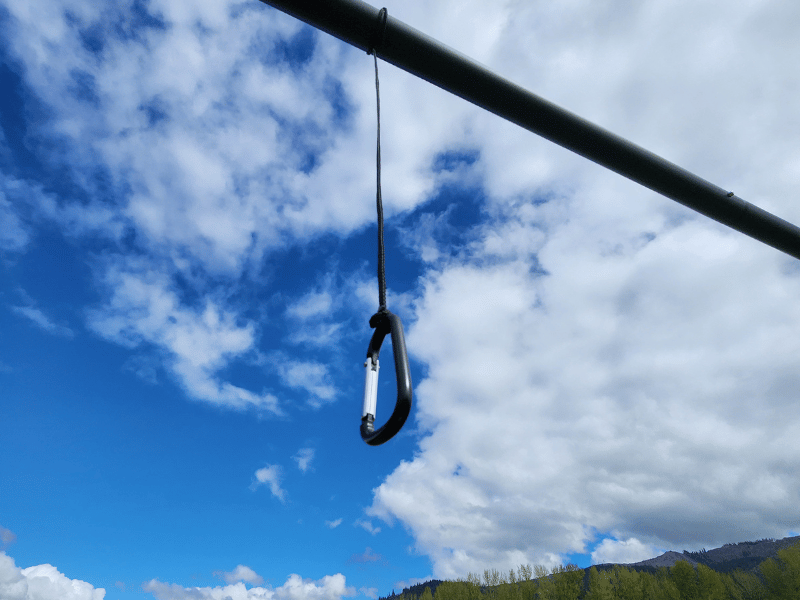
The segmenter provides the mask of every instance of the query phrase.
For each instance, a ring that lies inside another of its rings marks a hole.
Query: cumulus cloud
[[[255,585],[259,585],[263,583],[263,578],[250,568],[244,565],[238,565],[233,571],[229,572],[216,571],[214,575],[221,578],[227,583],[231,585],[240,582],[249,583]]]
[[[373,129],[369,120],[350,124],[356,134],[337,139],[345,124],[338,108],[348,103],[330,73],[347,71],[342,61],[354,51],[322,36],[307,57],[289,57],[300,69],[294,70],[265,58],[280,44],[290,44],[304,28],[297,21],[260,5],[236,1],[220,3],[216,10],[199,9],[187,2],[132,7],[130,1],[100,9],[88,9],[79,2],[70,2],[69,19],[59,11],[52,13],[44,27],[34,4],[9,3],[10,21],[8,34],[15,56],[25,68],[27,84],[43,103],[55,110],[30,133],[36,136],[58,136],[65,163],[92,192],[89,172],[101,165],[125,199],[111,210],[140,235],[140,241],[155,253],[182,251],[214,273],[235,274],[267,249],[281,246],[289,238],[312,235],[328,229],[347,231],[362,224],[370,214],[370,203],[352,203],[353,194],[369,196],[369,180],[351,160],[353,146]],[[128,15],[146,13],[132,34]],[[89,29],[96,38],[92,48],[84,42]],[[360,61],[360,69],[367,74],[369,61]]]
[[[788,258],[486,115],[470,117],[469,139],[478,149],[488,216],[459,254],[442,262],[429,235],[409,240],[432,265],[422,280],[407,333],[408,349],[429,369],[415,390],[418,423],[424,435],[413,458],[402,462],[376,490],[368,516],[400,522],[414,534],[417,550],[432,558],[436,578],[457,577],[492,566],[505,569],[523,563],[554,565],[572,552],[585,552],[596,531],[614,531],[619,541],[601,544],[598,557],[616,552],[640,559],[654,548],[709,546],[742,539],[786,536],[799,520],[800,487],[792,473],[800,463],[800,421],[792,410],[800,382],[794,361],[800,342],[789,334],[800,322],[795,296],[800,292],[800,271]],[[713,2],[681,7],[663,1],[636,8],[577,1],[568,6],[506,5],[481,35],[476,58],[522,84],[734,190],[741,196],[796,222],[800,211],[789,201],[800,158],[781,122],[800,124],[792,90],[799,76],[789,66],[799,53],[787,22],[800,23],[800,11],[760,5],[729,11],[723,21],[711,18]],[[409,6],[416,23],[439,23],[433,14],[453,7]],[[776,64],[775,72],[763,72],[762,64]],[[734,34],[736,47],[722,42]]]
[[[31,237],[17,206],[29,206],[32,214],[56,224],[66,234],[84,240],[101,238],[113,249],[95,262],[96,284],[108,291],[89,314],[90,327],[105,339],[128,346],[152,345],[189,396],[229,408],[253,407],[280,414],[277,397],[265,391],[243,389],[219,374],[255,344],[257,333],[240,308],[225,301],[243,283],[252,283],[270,252],[330,231],[347,233],[372,218],[370,202],[352,202],[353,196],[371,197],[372,180],[352,161],[353,149],[372,136],[373,124],[366,116],[353,119],[347,88],[331,73],[347,73],[344,62],[353,51],[330,39],[309,37],[309,56],[287,54],[288,64],[271,60],[276,48],[290,47],[308,31],[295,20],[258,4],[230,0],[208,8],[189,2],[140,4],[126,1],[103,9],[72,0],[42,20],[45,4],[8,2],[7,47],[24,78],[25,90],[46,110],[46,116],[29,124],[28,136],[52,150],[47,160],[66,171],[78,190],[74,196],[42,194],[40,188],[2,174],[0,213],[3,250],[22,250]],[[281,375],[289,387],[308,391],[313,405],[331,401],[336,395],[324,365],[311,361],[283,362]],[[300,319],[316,318],[326,301],[323,295],[300,302],[291,314]],[[309,338],[327,345],[340,328],[331,322]],[[47,326],[43,313],[24,309],[25,316]],[[201,300],[197,304],[175,291],[182,287]],[[368,74],[368,60],[358,67]]]
[[[268,465],[255,471],[255,480],[251,486],[251,489],[255,489],[261,485],[267,485],[274,496],[283,503],[286,503],[287,492],[281,487],[282,471],[281,465]]]
[[[328,575],[317,581],[302,578],[298,575],[292,574],[283,585],[275,590],[276,596],[281,600],[338,600],[343,597],[355,596],[355,589],[346,585],[346,578],[340,573],[333,575]]]
[[[102,600],[105,596],[105,590],[101,588],[95,588],[87,582],[75,579],[70,579],[49,564],[38,565],[22,569],[18,568],[12,558],[8,556],[4,552],[0,552],[0,598],[8,600]]]
[[[338,527],[343,521],[342,517],[334,520],[326,520],[325,523],[326,527],[330,529],[334,529]]]
[[[312,34],[296,20],[261,5],[238,1],[221,2],[213,10],[185,1],[143,4],[128,1],[101,8],[73,0],[41,20],[46,3],[8,2],[7,49],[23,75],[25,91],[47,110],[26,132],[32,142],[49,148],[48,161],[69,175],[76,194],[44,194],[40,187],[1,174],[7,194],[0,203],[4,248],[20,250],[30,242],[17,203],[81,241],[101,239],[110,248],[94,261],[96,285],[106,293],[88,314],[90,329],[110,341],[145,351],[149,345],[190,397],[227,407],[282,413],[277,397],[268,391],[246,389],[224,378],[225,367],[244,356],[258,341],[258,332],[242,307],[228,301],[244,285],[257,281],[272,252],[330,233],[347,235],[373,220],[374,179],[354,157],[372,155],[375,116],[354,99],[371,98],[369,60],[351,60],[359,53],[327,36]],[[453,137],[443,108],[431,115],[397,104],[397,118],[385,126],[399,152],[388,151],[384,168],[400,185],[385,197],[387,216],[418,205],[437,184],[427,165],[438,151],[437,136]],[[342,322],[328,313],[341,306],[333,278],[323,279],[286,309],[286,319],[298,325],[287,336],[291,343],[330,348],[342,337]],[[277,365],[282,384],[306,392],[313,407],[334,401],[337,393],[326,364],[317,361],[285,359]],[[305,37],[309,39],[307,55],[286,54],[287,63],[270,58]],[[423,113],[426,118],[410,128],[401,118]],[[198,342],[196,355],[181,342]],[[152,382],[154,370],[138,371]],[[28,314],[42,324],[44,315]]]
[[[241,582],[225,586],[211,587],[195,587],[187,588],[174,584],[167,584],[154,579],[144,584],[143,589],[159,600],[273,600],[339,600],[344,597],[355,596],[354,588],[346,586],[345,577],[338,572],[336,575],[326,576],[316,581],[302,578],[293,573],[282,586],[274,589],[263,587],[248,588]]]
[[[314,459],[315,451],[313,448],[302,448],[292,457],[296,463],[301,472],[306,473],[311,467],[311,463]]]

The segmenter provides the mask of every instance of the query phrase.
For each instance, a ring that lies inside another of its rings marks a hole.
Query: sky
[[[372,58],[255,0],[1,1],[0,15],[0,599],[233,599],[308,600],[374,599],[420,581],[539,564],[634,562],[663,553],[800,533],[800,335],[800,263],[383,63],[380,67],[388,308],[403,318],[414,386],[414,408],[402,433],[381,447],[368,447],[358,436],[369,317],[377,310],[375,198],[375,102]],[[793,223],[800,223],[797,183],[800,179],[800,3],[757,0],[564,1],[386,0],[389,14],[477,60],[507,78]],[[381,373],[378,422],[388,417],[395,398],[390,359]]]

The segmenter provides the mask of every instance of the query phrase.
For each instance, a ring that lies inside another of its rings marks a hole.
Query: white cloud
[[[159,600],[316,600],[340,600],[344,597],[355,596],[355,589],[347,586],[345,578],[341,573],[334,575],[326,576],[316,581],[302,578],[298,575],[292,574],[283,585],[275,589],[259,587],[246,588],[245,584],[241,582],[221,587],[185,588],[176,584],[167,584],[154,579],[144,584],[143,589]]]
[[[362,528],[369,533],[373,535],[377,534],[381,531],[381,527],[374,526],[371,520],[363,519],[359,519],[353,524]]]
[[[40,188],[3,176],[3,190],[25,195],[34,215],[55,223],[64,233],[87,241],[101,235],[122,257],[97,259],[95,275],[108,293],[89,315],[91,328],[105,338],[130,347],[153,345],[190,396],[222,406],[281,412],[277,398],[266,391],[248,390],[224,379],[219,372],[253,348],[257,332],[226,299],[250,276],[259,280],[265,255],[330,231],[346,234],[372,218],[372,178],[351,158],[370,144],[375,129],[368,113],[350,123],[350,88],[336,77],[355,52],[324,36],[314,43],[311,57],[296,69],[270,59],[275,48],[291,42],[302,26],[295,20],[260,4],[221,1],[213,9],[183,0],[136,7],[163,21],[163,26],[137,26],[136,35],[129,35],[131,2],[99,7],[72,0],[42,19],[47,3],[9,2],[5,34],[29,94],[46,109],[47,116],[29,124],[29,137],[53,150],[47,161],[63,166],[80,192],[74,197],[42,194]],[[333,400],[336,392],[324,365],[310,360],[283,363],[282,375],[289,386],[308,391],[315,406]],[[3,248],[19,250],[29,244],[29,234],[14,204],[2,196]],[[330,345],[342,325],[328,319],[309,337],[307,328],[295,332],[294,341]],[[320,319],[326,302],[324,289],[317,298],[310,296],[291,313],[298,319]],[[97,36],[103,52],[93,52],[84,41],[88,30]],[[192,304],[175,291],[183,284],[200,299]]]
[[[244,565],[238,565],[232,572],[226,572],[218,571],[213,574],[218,577],[222,578],[227,584],[234,584],[238,582],[242,582],[249,583],[253,585],[259,585],[263,583],[263,578],[252,569]]]
[[[232,360],[253,350],[255,343],[255,331],[252,323],[240,324],[235,313],[223,308],[222,302],[208,298],[202,306],[190,307],[183,305],[167,276],[154,270],[147,269],[148,264],[129,260],[127,264],[107,265],[104,283],[110,296],[103,306],[89,312],[89,325],[101,336],[126,346],[135,347],[145,343],[154,345],[166,354],[169,367],[191,396],[197,399],[231,408],[240,409],[251,407],[280,414],[281,410],[276,397],[266,392],[256,393],[220,380],[216,374]]]
[[[343,521],[342,517],[331,521],[326,520],[325,523],[326,527],[333,529],[337,528]]]
[[[56,324],[40,309],[30,306],[10,306],[12,312],[27,319],[44,331],[51,334],[69,338],[73,338],[74,334],[71,329],[65,326]]]
[[[225,586],[185,588],[176,584],[168,584],[154,579],[143,584],[142,589],[150,594],[158,600],[270,600],[275,597],[272,590],[258,587],[249,589],[241,582]]]
[[[19,251],[25,248],[29,241],[30,237],[28,230],[23,223],[13,205],[6,197],[4,190],[0,189],[0,250],[7,251]]]
[[[252,484],[251,489],[254,489],[260,485],[268,485],[272,495],[279,499],[282,503],[286,503],[286,491],[281,487],[282,469],[279,465],[267,465],[267,466],[257,470],[255,476],[256,481]]]
[[[326,402],[332,401],[337,396],[337,390],[328,371],[328,367],[324,364],[317,362],[297,360],[285,358],[274,364],[279,373],[284,384],[292,388],[304,390],[310,395],[308,402],[314,406],[319,406]]]
[[[329,314],[333,306],[333,301],[330,291],[325,290],[321,291],[313,291],[308,293],[287,309],[287,315],[299,319],[306,320],[312,317],[316,317],[325,316]]]
[[[346,586],[346,580],[344,575],[338,573],[334,575],[328,575],[317,581],[302,578],[298,575],[292,574],[283,585],[275,590],[276,596],[281,600],[338,600],[343,597],[355,596],[355,590],[351,587]]]
[[[21,569],[16,566],[14,560],[3,552],[0,552],[0,597],[4,600],[103,600],[106,591],[101,588],[95,588],[87,582],[75,579],[70,579],[49,564],[43,564]]]
[[[289,330],[288,342],[306,348],[324,348],[329,350],[337,347],[348,334],[342,315],[342,310],[352,311],[354,290],[361,279],[361,273],[333,275],[330,271],[340,271],[337,265],[320,277],[311,290],[290,301],[286,309],[286,318]]]
[[[507,569],[521,563],[555,565],[571,552],[584,552],[595,531],[614,531],[621,543],[601,545],[600,553],[614,551],[699,547],[750,538],[783,537],[800,519],[800,487],[792,474],[800,464],[800,420],[791,409],[800,383],[794,361],[800,342],[790,334],[799,324],[800,273],[795,263],[775,251],[721,227],[485,114],[469,116],[469,140],[479,151],[489,218],[460,255],[440,264],[429,234],[410,241],[432,260],[407,329],[407,348],[429,371],[415,389],[416,418],[424,435],[413,458],[400,464],[376,490],[369,516],[400,522],[414,534],[416,549],[432,558],[436,578],[458,577],[490,567]],[[800,212],[791,202],[800,154],[782,122],[800,126],[791,91],[800,77],[790,66],[799,52],[792,28],[800,23],[799,11],[761,4],[738,7],[719,20],[711,2],[681,6],[663,1],[637,7],[576,1],[566,5],[510,4],[484,35],[477,58],[516,81],[797,223]],[[453,10],[448,3],[414,4],[407,10],[436,32],[436,14]],[[460,9],[481,11],[478,2]]]
[[[362,587],[358,589],[360,593],[365,596],[374,599],[372,600],[377,600],[378,596],[378,589],[374,587]]]
[[[605,538],[591,553],[592,564],[616,563],[629,564],[652,558],[661,553],[650,545],[644,544],[636,538],[630,538],[626,540],[620,540]]]
[[[785,333],[800,321],[800,314],[789,298],[800,291],[798,277],[781,275],[783,259],[761,252],[742,253],[746,242],[689,223],[677,230],[663,232],[644,247],[615,254],[583,252],[579,261],[564,263],[575,238],[561,243],[556,235],[541,255],[549,276],[531,274],[532,262],[517,259],[490,267],[467,261],[429,278],[407,339],[409,348],[430,367],[428,377],[417,385],[418,421],[428,433],[414,459],[401,464],[376,491],[371,516],[399,520],[413,531],[418,549],[432,557],[437,577],[455,577],[487,567],[559,562],[558,554],[583,551],[592,530],[620,529],[621,539],[636,537],[649,547],[723,542],[743,537],[782,536],[786,514],[797,516],[798,483],[775,461],[798,461],[800,421],[790,418],[776,423],[771,414],[787,414],[798,381],[791,357],[800,347]],[[674,264],[681,253],[688,264]],[[755,481],[765,495],[753,493]],[[583,245],[597,243],[584,236]]]
[[[239,2],[219,3],[213,15],[203,14],[189,1],[150,4],[147,8],[165,21],[165,27],[141,28],[135,36],[119,36],[111,23],[124,23],[130,8],[125,3],[91,11],[74,1],[67,18],[53,11],[45,23],[35,15],[44,5],[9,2],[11,18],[8,35],[32,92],[46,105],[53,108],[52,118],[38,123],[33,135],[59,136],[66,160],[78,180],[92,187],[90,172],[103,165],[126,199],[110,210],[136,230],[140,242],[156,253],[185,252],[213,273],[237,274],[252,260],[258,261],[265,249],[282,246],[287,236],[308,236],[329,229],[348,231],[364,222],[370,213],[369,203],[353,203],[352,176],[366,194],[369,180],[359,167],[329,168],[353,157],[350,143],[338,148],[334,137],[342,125],[335,109],[339,94],[332,93],[330,74],[340,70],[344,56],[353,52],[327,38],[320,39],[309,61],[296,71],[263,59],[276,45],[289,40],[300,30],[299,22],[266,7]],[[84,46],[81,33],[98,24],[104,52],[96,55]],[[315,154],[323,164],[308,174],[297,171]],[[371,126],[358,133],[368,136]]]
[[[313,448],[301,448],[293,458],[301,472],[306,473],[311,467],[311,463],[314,459],[315,451]]]

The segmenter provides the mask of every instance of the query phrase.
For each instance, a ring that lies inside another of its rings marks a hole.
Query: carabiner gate
[[[361,428],[362,439],[369,445],[380,445],[392,438],[403,426],[410,412],[412,404],[412,387],[402,324],[398,316],[385,309],[370,317],[370,326],[375,329],[369,344],[365,365],[366,373]],[[377,402],[377,390],[379,363],[378,359],[382,342],[387,334],[391,334],[397,384],[397,400],[393,413],[385,424],[375,432],[374,428]]]

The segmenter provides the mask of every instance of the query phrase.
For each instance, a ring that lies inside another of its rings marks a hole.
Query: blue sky
[[[0,598],[274,598],[278,600],[374,598],[426,578],[454,578],[487,568],[642,560],[663,552],[795,534],[800,527],[800,418],[797,414],[800,270],[797,261],[735,233],[384,64],[381,75],[389,308],[403,317],[415,388],[415,407],[403,433],[379,448],[367,447],[358,434],[369,316],[378,308],[375,264],[373,59],[256,1],[129,0],[108,6],[83,0],[4,0],[0,12]],[[389,12],[520,84],[795,223],[800,223],[797,91],[800,86],[800,8],[790,3],[654,2],[558,3],[408,0],[387,5]],[[383,369],[378,421],[390,414],[394,384],[389,367]]]

